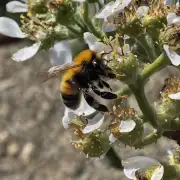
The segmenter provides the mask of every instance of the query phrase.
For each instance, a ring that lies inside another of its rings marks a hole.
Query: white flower
[[[12,37],[15,38],[24,38],[26,37],[24,33],[21,30],[17,22],[12,19],[5,17],[0,17],[0,33],[6,36]],[[32,46],[23,48],[14,54],[13,53],[12,59],[19,62],[22,61],[24,61],[33,57],[38,51],[40,47],[41,43],[39,42],[35,43]],[[6,4],[6,10],[9,12],[13,13],[26,12],[28,11],[27,7],[26,0],[22,0],[22,2],[16,1],[12,1]]]
[[[174,66],[179,66],[180,64],[180,56],[166,44],[164,44],[163,47],[167,55],[171,62]]]
[[[124,11],[124,8],[128,6],[132,0],[116,0],[115,2],[113,1],[110,2],[106,5],[105,6],[99,13],[97,13],[95,17],[99,19],[105,19],[103,20],[107,21],[107,18],[111,16],[114,16],[123,11]]]
[[[153,170],[152,174],[151,175],[151,179],[149,180],[161,180],[163,176],[164,172],[164,168],[157,160],[149,158],[149,157],[140,156],[136,156],[128,159],[124,161],[122,161],[122,164],[124,168],[124,174],[130,179],[136,179],[135,173],[138,171],[139,172],[147,172],[147,170]]]
[[[73,62],[72,61],[72,53],[69,41],[65,40],[66,41],[61,41],[55,44],[54,47],[50,48],[49,51],[49,57],[50,61],[53,66],[65,64]]]
[[[147,15],[149,11],[149,7],[147,6],[141,6],[137,9],[136,14],[139,19]]]
[[[12,13],[16,13],[27,12],[28,10],[27,3],[26,5],[26,0],[20,0],[23,2],[17,1],[12,1],[6,4],[6,11]]]
[[[111,16],[109,17],[108,18],[106,21],[104,19],[103,26],[102,27],[104,32],[111,32],[116,30],[117,28],[113,21],[114,21],[114,18]]]
[[[5,17],[0,17],[0,33],[6,36],[12,37],[15,38],[21,38],[21,39],[26,37],[24,33],[21,30],[18,24],[12,19]],[[38,43],[34,43],[32,46],[23,48],[19,50],[19,51],[14,54],[13,53],[12,59],[15,61],[24,61],[31,58],[32,57],[38,52],[40,46],[40,42],[36,42]]]
[[[95,111],[95,109],[89,106],[85,100],[83,96],[82,96],[79,108],[75,110],[70,109],[66,107],[65,108],[64,116],[62,120],[62,121],[64,128],[67,128],[65,129],[69,128],[69,125],[71,121],[74,116],[74,115],[81,116],[83,114],[84,116],[88,116],[94,113]]]
[[[175,25],[180,25],[180,16],[178,16],[174,13],[168,13],[167,17],[167,21],[168,25],[177,24]]]
[[[136,125],[135,121],[131,120],[123,120],[120,122],[119,131],[121,133],[128,133],[132,131],[134,129]],[[113,143],[116,141],[116,137],[113,136],[113,134],[110,134],[109,139],[110,142]]]
[[[171,94],[170,94],[167,96],[171,99],[176,100],[180,100],[180,92],[177,93]]]

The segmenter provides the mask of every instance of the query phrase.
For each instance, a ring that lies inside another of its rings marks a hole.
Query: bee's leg
[[[105,76],[111,79],[113,79],[117,76],[112,72],[112,69],[107,66],[103,64],[100,64],[100,69],[104,72]]]
[[[95,86],[91,84],[90,86],[95,93],[105,99],[116,99],[117,97],[117,95],[113,93],[106,91],[101,91]]]
[[[104,86],[104,85],[101,79],[99,79],[98,82],[98,87],[102,89]]]
[[[101,80],[101,81],[106,88],[110,89],[111,92],[112,90],[109,84],[103,80]]]
[[[83,94],[86,101],[89,105],[90,106],[97,110],[97,111],[108,112],[109,111],[107,107],[105,105],[101,104],[96,100],[94,99],[92,95],[89,94],[88,89],[84,89],[86,90],[83,90]]]

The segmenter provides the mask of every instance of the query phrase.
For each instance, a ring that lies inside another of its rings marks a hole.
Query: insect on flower
[[[99,102],[93,97],[92,92],[104,99],[116,99],[117,95],[111,92],[107,91],[103,91],[104,87],[111,91],[111,87],[108,83],[104,81],[103,77],[104,78],[114,79],[116,76],[108,66],[104,62],[103,58],[97,56],[96,53],[90,50],[84,50],[77,55],[72,63],[61,66],[55,66],[51,68],[47,71],[41,74],[45,77],[45,81],[49,79],[57,76],[64,71],[63,75],[61,79],[60,90],[63,102],[68,108],[73,109],[77,109],[79,106],[81,98],[81,94],[83,94],[85,99],[90,106],[99,111],[105,112],[109,111],[107,107]]]

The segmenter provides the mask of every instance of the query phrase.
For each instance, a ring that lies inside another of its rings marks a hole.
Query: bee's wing
[[[69,63],[69,64],[60,65],[58,66],[54,66],[43,72],[39,73],[39,74],[43,80],[42,81],[44,82],[52,78],[59,76],[60,74],[61,73],[66,70],[73,68],[79,67],[83,65],[78,65],[73,63]]]

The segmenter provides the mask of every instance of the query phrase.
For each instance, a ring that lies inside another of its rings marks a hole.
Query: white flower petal
[[[7,12],[13,13],[17,13],[26,12],[28,11],[27,5],[24,3],[17,1],[12,1],[6,4],[6,8]]]
[[[180,100],[180,92],[177,93],[171,94],[170,94],[167,96],[171,99],[176,100]]]
[[[113,144],[117,139],[118,138],[114,137],[115,136],[111,133],[109,137],[110,144],[111,142]]]
[[[172,24],[180,25],[180,16],[176,16],[178,17],[174,18]]]
[[[131,120],[127,120],[125,121],[121,121],[119,128],[121,133],[125,133],[130,132],[134,129],[136,125],[135,121]]]
[[[97,38],[92,34],[88,32],[85,32],[84,35],[84,40],[86,44],[88,44],[90,50],[94,51],[95,52],[99,52],[103,51],[105,46],[104,45],[103,43],[97,41]]]
[[[149,7],[147,6],[141,6],[137,9],[136,14],[139,19],[147,15],[149,11]]]
[[[114,2],[112,1],[110,2],[106,5],[105,6],[100,12],[95,15],[96,18],[100,19],[104,19],[106,21],[108,17],[112,15],[112,8],[114,4]]]
[[[25,37],[24,33],[21,30],[19,26],[15,20],[14,22],[14,20],[7,17],[0,17],[0,33],[7,36],[17,38],[25,38]]]
[[[85,134],[89,133],[95,130],[100,128],[100,127],[104,121],[104,115],[100,113],[99,113],[92,119],[88,119],[88,123],[84,129],[81,131]]]
[[[71,121],[74,116],[73,117],[74,114],[71,114],[70,109],[66,107],[65,110],[64,115],[62,121],[63,127],[66,129],[70,128],[69,127],[69,125]],[[70,118],[71,116],[72,115],[72,118]]]
[[[168,13],[167,18],[166,16],[167,22],[167,24],[170,25],[173,23],[174,18],[176,18],[176,14],[174,13]]]
[[[18,61],[18,62],[27,60],[33,57],[38,51],[41,44],[40,42],[33,44],[32,46],[23,48],[19,50],[19,51],[14,54],[13,54],[12,58],[14,61]]]
[[[82,96],[80,105],[78,109],[74,111],[74,113],[80,116],[80,115],[85,114],[83,115],[88,116],[94,113],[96,110],[88,105],[86,101],[83,96]]]
[[[168,25],[175,24],[180,25],[180,16],[178,16],[174,13],[168,13],[167,17],[167,21]]]
[[[117,28],[115,24],[109,21],[104,21],[103,26],[104,27],[102,27],[104,32],[111,32],[116,30]]]
[[[139,171],[139,168],[135,169],[136,168],[132,169],[134,168],[130,169],[124,169],[123,171],[126,177],[130,179],[134,179],[135,177],[135,173],[138,169]]]
[[[89,45],[94,44],[96,41],[97,43],[97,39],[92,33],[88,32],[86,32],[83,34],[85,43]]]
[[[56,43],[53,48],[52,47],[49,51],[49,57],[50,61],[53,66],[57,65],[61,65],[69,63],[73,62],[72,61],[72,53],[71,48],[69,42],[70,41],[61,41],[57,43]]]
[[[114,3],[113,1],[109,2],[98,14],[97,13],[95,17],[98,18],[106,20],[109,16],[113,16],[125,10],[123,9],[128,6],[132,0],[116,0]]]
[[[156,165],[160,166],[160,164],[157,160],[149,158],[150,157],[141,156],[138,156],[130,158],[125,161],[122,161],[122,164],[124,168],[124,172],[127,177],[131,179],[135,178],[135,172],[140,169],[146,169],[151,168],[151,167]]]
[[[170,49],[170,47],[169,46],[165,44],[164,46],[163,44],[163,47],[167,55],[171,61],[172,64],[176,66],[179,66],[180,64],[180,57],[174,50]]]
[[[164,172],[164,168],[161,164],[159,167],[155,169],[152,175],[151,180],[161,180],[163,177]]]

